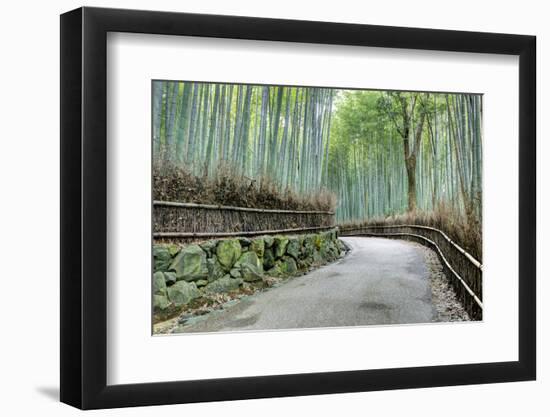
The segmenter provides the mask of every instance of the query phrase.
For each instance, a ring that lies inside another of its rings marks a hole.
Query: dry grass
[[[336,198],[334,194],[326,190],[320,190],[302,196],[290,189],[283,189],[276,183],[268,178],[250,178],[227,166],[221,166],[211,175],[202,175],[198,176],[183,168],[179,167],[154,165],[153,170],[153,198],[156,200],[226,205],[244,207],[295,210],[334,210],[336,203]]]
[[[459,214],[453,211],[446,204],[440,204],[437,209],[431,212],[409,212],[384,218],[373,218],[366,221],[358,222],[358,221],[339,225],[343,227],[356,227],[411,224],[416,225],[430,226],[441,230],[445,233],[458,244],[477,259],[482,261],[482,235],[481,220],[472,215],[468,216]]]

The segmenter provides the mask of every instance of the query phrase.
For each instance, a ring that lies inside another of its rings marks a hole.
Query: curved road
[[[421,248],[404,241],[365,237],[343,237],[342,239],[352,250],[347,256],[334,263],[288,281],[279,286],[243,299],[235,305],[210,314],[200,321],[178,327],[174,332],[200,332],[279,329],[350,326],[361,325],[418,323],[433,322],[436,315],[432,304],[429,273]]]

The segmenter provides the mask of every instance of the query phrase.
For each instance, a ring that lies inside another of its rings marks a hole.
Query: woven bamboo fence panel
[[[436,251],[442,262],[446,274],[450,279],[456,294],[472,318],[478,320],[482,318],[482,264],[441,231],[432,227],[412,225],[397,225],[393,226],[373,226],[340,230],[341,236],[378,236],[416,241],[421,244],[429,246]]]
[[[295,233],[329,229],[334,227],[334,213],[327,211],[310,211],[262,209],[202,204],[153,201],[153,232],[155,238],[199,238],[234,236],[250,236],[262,234],[283,233]]]

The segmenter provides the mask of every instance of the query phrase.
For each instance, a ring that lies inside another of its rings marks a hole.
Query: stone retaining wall
[[[205,294],[237,290],[245,283],[261,285],[265,277],[286,277],[303,273],[314,267],[336,260],[344,250],[343,244],[338,238],[338,229],[334,229],[314,234],[294,235],[261,236],[254,238],[241,238],[213,240],[182,246],[171,244],[158,244],[153,246],[154,273],[153,278],[153,305],[155,313],[183,306]]]

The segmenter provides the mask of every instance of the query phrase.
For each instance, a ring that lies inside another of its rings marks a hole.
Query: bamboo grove
[[[481,95],[351,90],[321,88],[154,81],[152,93],[153,119],[153,153],[156,164],[181,167],[199,175],[208,175],[225,163],[249,178],[269,177],[283,190],[290,189],[300,194],[329,189],[337,198],[336,214],[338,222],[356,221],[414,211],[432,211],[442,204],[457,212],[481,220],[481,151],[482,99]]]
[[[284,188],[289,187],[299,192],[321,189],[323,177],[327,175],[331,112],[334,90],[315,88],[301,88],[220,84],[153,82],[153,126],[154,154],[157,163],[182,165],[198,174],[204,171],[211,173],[220,163],[229,164],[243,174],[253,178],[267,176]]]
[[[454,212],[476,217],[481,221],[481,95],[358,91],[345,91],[338,96],[331,135],[329,170],[335,174],[328,179],[328,187],[338,194],[339,208],[337,213],[339,221],[357,220],[388,216],[409,211],[432,211],[442,204],[451,207]]]

